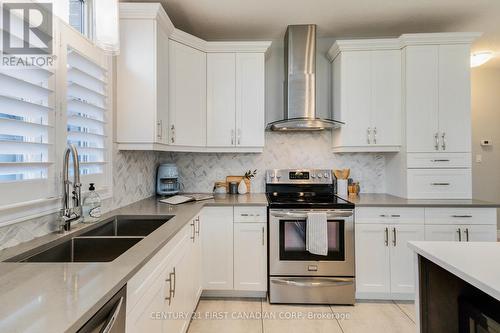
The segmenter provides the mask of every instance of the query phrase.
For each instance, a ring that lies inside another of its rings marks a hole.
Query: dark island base
[[[471,315],[484,314],[493,319],[496,323],[500,323],[500,302],[446,270],[423,257],[419,255],[419,266],[420,328],[421,332],[426,333],[450,333],[491,332],[488,330],[476,331],[474,327],[477,321],[471,320]],[[486,260],[483,258],[478,258],[478,260]]]

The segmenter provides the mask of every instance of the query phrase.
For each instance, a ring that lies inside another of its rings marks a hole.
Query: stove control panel
[[[332,170],[320,169],[272,169],[266,171],[266,183],[269,184],[333,184]]]

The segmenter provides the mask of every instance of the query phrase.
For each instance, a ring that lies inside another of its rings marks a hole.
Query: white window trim
[[[62,158],[64,147],[67,146],[66,139],[66,110],[62,110],[62,101],[66,99],[66,76],[60,73],[61,68],[66,68],[66,64],[59,63],[54,74],[56,82],[55,87],[55,106],[56,111],[55,118],[56,137],[54,142],[55,148],[55,164],[54,179],[57,193],[55,197],[45,198],[0,206],[0,228],[58,212],[62,207]],[[104,172],[107,183],[98,185],[96,190],[103,200],[107,200],[113,198],[113,179],[112,175],[113,165],[114,109],[114,105],[113,84],[114,86],[113,59],[107,55],[107,69],[108,73],[107,82],[107,118],[106,129],[109,134],[106,139],[106,161],[108,161]],[[54,19],[54,53],[58,59],[61,59],[61,52],[66,52],[67,46],[61,39],[63,28],[73,34],[78,35],[79,42],[90,45],[95,48],[95,44],[89,39],[81,34],[67,23],[59,19]],[[87,190],[85,187],[82,191],[83,198]]]

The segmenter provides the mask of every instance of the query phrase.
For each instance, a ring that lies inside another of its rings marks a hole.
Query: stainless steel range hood
[[[318,118],[316,114],[316,25],[292,25],[287,28],[284,45],[285,53],[284,108],[284,115],[283,120],[278,120],[267,125],[267,129],[275,131],[301,131],[322,130],[334,128],[341,126],[344,123],[330,119]]]

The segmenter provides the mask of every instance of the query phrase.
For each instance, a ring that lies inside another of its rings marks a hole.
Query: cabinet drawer
[[[471,169],[409,169],[407,177],[408,189],[408,199],[470,199],[472,195],[471,192],[472,187],[471,180]]]
[[[445,225],[453,224],[454,225],[470,225],[474,224],[485,225],[496,225],[497,221],[497,213],[495,208],[425,208],[425,216],[426,224]]]
[[[267,207],[263,206],[234,206],[234,222],[236,223],[257,222],[261,223],[263,222],[267,222]]]
[[[407,160],[408,168],[471,168],[471,153],[408,153]]]
[[[424,224],[424,208],[389,207],[361,207],[355,209],[355,222],[358,224],[377,223],[400,224]]]

